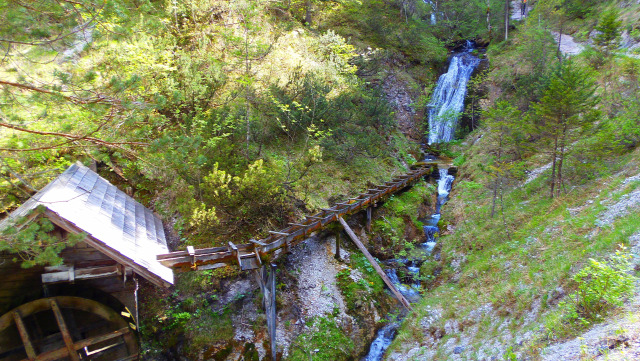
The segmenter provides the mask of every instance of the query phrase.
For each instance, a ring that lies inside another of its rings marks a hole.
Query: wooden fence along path
[[[363,210],[367,210],[367,230],[370,230],[371,210],[373,206],[405,188],[412,185],[423,177],[430,175],[437,167],[437,163],[419,163],[418,167],[403,175],[395,177],[390,181],[369,189],[358,196],[336,204],[331,207],[311,216],[306,216],[304,220],[298,223],[290,223],[289,227],[279,231],[271,231],[267,238],[259,240],[251,240],[248,244],[236,245],[231,242],[225,247],[198,249],[189,246],[186,251],[179,251],[157,256],[158,260],[163,264],[178,271],[205,270],[233,264],[238,264],[242,270],[254,270],[264,296],[263,303],[267,317],[267,325],[271,347],[271,359],[276,361],[276,348],[275,266],[272,262],[268,267],[263,267],[263,260],[274,260],[290,251],[292,247],[301,242],[314,232],[322,229],[334,222],[339,222],[352,240],[364,254],[394,295],[403,306],[410,310],[411,306],[404,296],[398,291],[391,281],[345,221],[343,217]],[[340,246],[337,238],[336,243],[336,254],[340,253]]]

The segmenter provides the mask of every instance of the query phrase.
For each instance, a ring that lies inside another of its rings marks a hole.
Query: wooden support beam
[[[366,230],[367,232],[371,232],[372,214],[372,207],[368,207],[366,211]]]
[[[80,361],[79,357],[74,347],[73,340],[66,325],[64,318],[60,309],[57,303],[54,299],[50,300],[51,307],[55,316],[57,323],[63,338],[65,344],[68,351],[69,358],[73,361]]]
[[[335,229],[334,233],[335,235],[336,248],[335,255],[335,259],[337,260],[341,260],[341,254],[340,250],[341,246],[341,232],[339,229]]]
[[[270,264],[262,267],[262,268],[255,270],[255,275],[263,294],[263,306],[265,310],[265,314],[267,319],[267,329],[270,340],[271,356],[271,360],[276,360],[276,299],[275,277],[276,269],[275,264]]]
[[[341,223],[344,229],[349,236],[352,240],[363,253],[380,276],[387,285],[391,291],[401,304],[406,308],[411,311],[412,309],[411,305],[405,298],[396,288],[391,281],[366,248],[345,221],[342,217],[338,217],[339,222]]]
[[[37,355],[34,348],[32,344],[27,330],[25,326],[21,316],[18,310],[13,312],[13,317],[17,327],[25,349],[27,355],[30,360],[34,360]]]

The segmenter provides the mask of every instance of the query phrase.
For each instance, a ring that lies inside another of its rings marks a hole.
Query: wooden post
[[[371,232],[371,228],[372,212],[372,206],[369,206],[366,211],[366,230],[367,232]]]
[[[334,256],[336,260],[341,260],[341,250],[340,252],[341,244],[341,231],[339,228],[335,228],[334,232],[335,236],[336,247],[335,256]]]
[[[348,225],[340,215],[338,219],[352,240],[363,253],[377,272],[378,273],[394,295],[403,306],[409,310],[413,310],[410,304],[405,298],[395,287],[391,281],[381,268],[377,263],[373,257]]]
[[[271,350],[271,360],[276,361],[276,304],[275,281],[276,265],[271,263],[269,266],[271,271],[269,273],[264,265],[261,269],[257,270],[255,274],[263,294],[263,304],[267,320],[267,328],[270,340]]]

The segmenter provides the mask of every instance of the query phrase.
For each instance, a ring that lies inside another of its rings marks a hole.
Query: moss
[[[373,267],[369,262],[364,255],[358,254],[352,254],[350,268],[345,270],[340,271],[337,275],[337,284],[344,298],[348,308],[351,313],[357,313],[359,308],[365,303],[373,301],[376,305],[384,294],[384,283]],[[358,282],[354,282],[351,275],[353,269],[357,269],[362,274],[362,278]]]
[[[312,320],[310,330],[301,334],[292,342],[289,360],[294,361],[307,361],[311,359],[318,361],[332,361],[349,360],[353,359],[354,345],[353,341],[337,326],[336,319],[332,316],[326,317],[317,317]]]

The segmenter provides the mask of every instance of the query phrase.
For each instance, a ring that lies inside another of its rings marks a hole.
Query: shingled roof
[[[7,227],[12,221],[28,215],[37,207],[41,205],[67,222],[71,228],[88,234],[87,243],[119,262],[133,268],[136,273],[156,284],[165,286],[173,284],[173,273],[171,269],[164,266],[155,259],[158,254],[169,253],[161,220],[151,211],[85,166],[77,162],[32,197],[0,223],[0,229]]]

